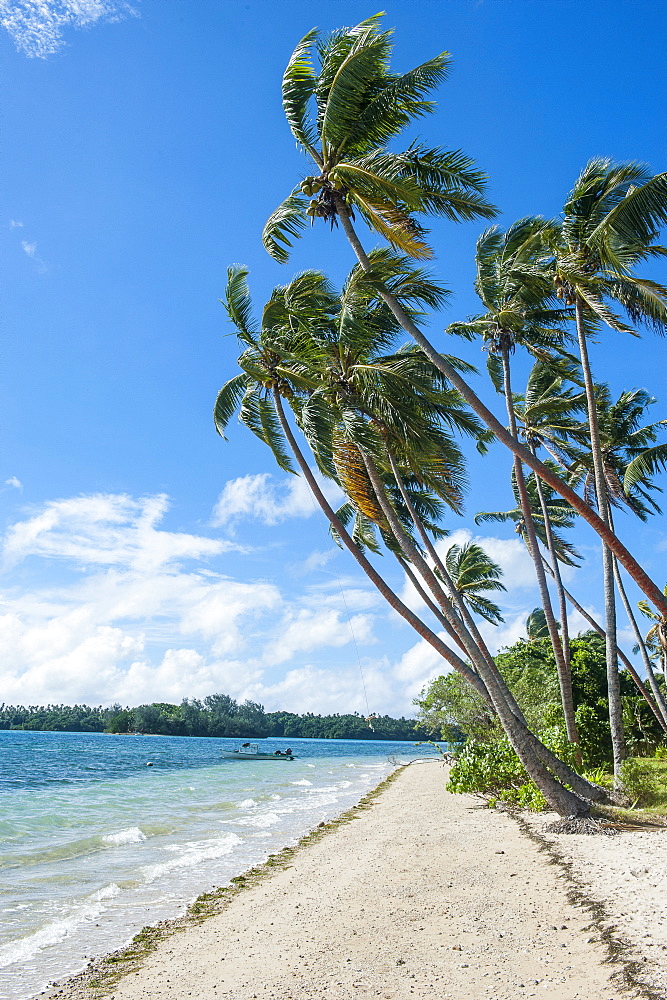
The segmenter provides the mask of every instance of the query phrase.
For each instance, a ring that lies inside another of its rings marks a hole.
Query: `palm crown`
[[[632,323],[643,323],[662,333],[667,329],[667,287],[635,274],[637,265],[652,257],[667,255],[667,249],[655,243],[659,228],[667,222],[667,173],[652,175],[643,164],[635,163],[616,163],[606,158],[593,158],[584,168],[566,202],[560,238],[557,242],[557,263],[556,284],[558,295],[573,305],[577,297],[584,303],[589,324],[601,320],[619,331],[634,332],[610,307],[609,302],[614,301],[623,307]]]
[[[296,186],[268,220],[263,233],[264,246],[275,259],[283,263],[289,257],[289,248],[308,222],[320,217],[334,223],[343,208],[353,216],[357,210],[372,229],[413,258],[426,259],[433,255],[414,214],[440,215],[456,221],[495,216],[495,209],[484,199],[485,176],[463,152],[428,147],[415,141],[400,153],[388,146],[410,123],[435,109],[427,94],[446,77],[450,56],[444,52],[402,75],[391,73],[392,31],[381,31],[379,14],[351,28],[344,28],[322,39],[314,28],[301,40],[291,57],[282,80],[283,105],[290,129],[302,150],[312,159],[317,172]]]

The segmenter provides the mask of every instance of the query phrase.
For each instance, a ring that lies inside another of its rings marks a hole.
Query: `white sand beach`
[[[662,880],[667,869],[667,836],[664,832],[583,837],[543,836],[541,816],[526,826],[505,813],[489,810],[473,796],[455,796],[445,792],[446,771],[439,761],[412,765],[399,772],[366,809],[357,810],[354,819],[295,851],[288,864],[238,894],[215,916],[167,936],[139,967],[101,991],[115,1000],[338,1000],[357,998],[465,1000],[543,997],[552,1000],[614,1000],[627,997],[665,997],[659,984],[667,971],[667,953],[655,939],[638,938],[645,924],[655,936],[664,916],[664,898],[637,892],[644,883],[619,875],[634,864],[635,855]],[[101,995],[84,977],[62,985],[51,995],[76,1000]],[[620,924],[633,949],[623,950],[611,925]],[[546,846],[547,839],[571,864],[563,865]],[[622,922],[620,906],[633,907],[631,921]]]

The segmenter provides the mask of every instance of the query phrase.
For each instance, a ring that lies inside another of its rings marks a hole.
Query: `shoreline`
[[[360,800],[329,821],[323,821],[300,837],[295,844],[287,845],[269,856],[265,861],[232,877],[227,884],[199,894],[188,906],[184,914],[149,924],[140,929],[127,944],[92,960],[84,969],[35,994],[32,1000],[53,998],[65,996],[86,999],[106,995],[118,980],[136,971],[161,942],[180,932],[196,927],[206,920],[222,912],[238,894],[250,888],[279,870],[287,867],[295,853],[333,832],[339,827],[355,819],[359,812],[369,807],[372,802],[409,764],[401,764],[362,796]]]
[[[115,1000],[178,1000],[185,997],[243,1000],[342,1000],[352,996],[403,1000],[412,997],[457,1000],[514,1000],[518,997],[548,997],[554,1000],[614,1000],[618,997],[662,997],[640,974],[647,968],[608,925],[609,915],[577,881],[556,847],[530,823],[484,807],[471,796],[452,796],[444,790],[445,772],[439,761],[406,765],[390,774],[358,804],[222,888],[198,898],[184,917],[144,929],[125,950],[113,953],[43,996],[68,1000],[113,996]],[[607,838],[587,837],[588,841],[605,841],[602,850],[614,849]]]

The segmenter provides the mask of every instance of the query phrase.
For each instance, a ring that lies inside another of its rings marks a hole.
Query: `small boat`
[[[222,758],[232,760],[273,760],[277,761],[294,760],[295,756],[289,748],[284,751],[277,750],[273,753],[264,753],[259,751],[258,744],[254,743],[245,743],[238,748],[233,750],[221,750]]]

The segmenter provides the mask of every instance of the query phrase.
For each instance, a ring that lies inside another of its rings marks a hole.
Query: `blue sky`
[[[302,239],[286,267],[268,259],[259,237],[266,217],[309,167],[296,150],[280,109],[280,77],[293,46],[315,24],[326,30],[375,14],[366,3],[179,0],[0,1],[5,86],[0,233],[4,275],[0,485],[4,557],[0,586],[0,665],[2,698],[11,703],[178,700],[219,691],[262,701],[268,709],[409,713],[412,698],[442,666],[382,605],[344,555],[336,551],[302,484],[273,470],[269,453],[241,427],[231,427],[229,443],[215,436],[210,415],[217,388],[235,371],[236,346],[220,304],[228,264],[247,263],[257,304],[300,267],[321,267],[340,282],[354,261],[341,233],[315,228]],[[569,0],[422,0],[386,4],[386,24],[396,28],[395,67],[405,69],[446,48],[454,55],[451,76],[438,95],[439,108],[418,130],[429,142],[467,151],[490,176],[489,193],[507,223],[524,214],[556,215],[581,166],[594,154],[645,161],[656,171],[665,169],[665,8],[652,0],[573,2]],[[509,508],[508,457],[497,448],[484,460],[473,458],[467,516],[448,525],[459,540],[477,534],[506,570],[505,625],[488,638],[499,646],[516,639],[537,600],[525,554],[510,529],[473,526],[475,511]],[[665,341],[608,334],[591,352],[598,372],[615,392],[641,385],[659,398],[651,417],[664,418]],[[474,242],[482,226],[435,223],[436,273],[454,293],[445,313],[431,318],[430,334],[439,346],[444,325],[477,309],[472,287]],[[663,517],[643,525],[621,515],[618,529],[662,586],[667,540]],[[569,581],[587,607],[601,611],[597,538],[581,526],[575,536],[587,562]],[[479,346],[458,343],[447,348],[481,365]],[[480,377],[476,386],[502,411]],[[404,588],[399,574],[386,568],[394,586]],[[517,384],[526,365],[517,357]]]

